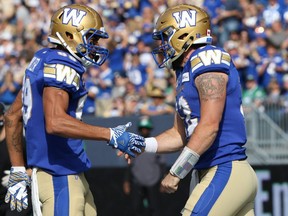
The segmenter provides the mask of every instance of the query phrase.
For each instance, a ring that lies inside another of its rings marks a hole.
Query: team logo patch
[[[190,72],[185,72],[184,74],[183,72],[182,79],[182,84],[184,82],[188,82],[190,80],[189,73]]]

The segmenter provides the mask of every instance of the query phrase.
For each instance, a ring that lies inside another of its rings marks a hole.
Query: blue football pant
[[[219,165],[206,170],[199,170],[199,177],[200,181],[196,186],[190,195],[188,200],[182,211],[182,216],[249,216],[254,216],[254,202],[257,191],[257,177],[255,172],[246,160],[241,161],[234,161]]]

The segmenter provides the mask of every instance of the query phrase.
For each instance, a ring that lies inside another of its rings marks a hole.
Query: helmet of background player
[[[156,23],[156,26],[152,35],[153,39],[159,41],[159,46],[152,51],[153,56],[155,61],[160,68],[166,67],[167,68],[172,68],[172,63],[176,60],[186,51],[194,44],[212,44],[212,38],[210,34],[210,18],[208,14],[202,9],[196,6],[184,4],[180,5],[174,6],[169,8],[163,13],[159,17]]]
[[[138,129],[146,128],[152,130],[153,128],[152,122],[150,118],[147,116],[142,116],[139,121],[138,124]]]
[[[95,65],[99,66],[103,64],[107,58],[109,53],[108,49],[107,49],[98,45],[99,39],[106,39],[109,37],[103,26],[103,22],[99,14],[93,9],[87,6],[78,4],[71,4],[73,5],[68,5],[61,8],[55,12],[51,19],[50,32],[48,39],[49,43],[58,44],[65,48],[77,59],[86,67],[91,65]]]

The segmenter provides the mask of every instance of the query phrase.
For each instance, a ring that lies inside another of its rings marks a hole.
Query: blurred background
[[[166,69],[158,69],[150,52],[155,45],[151,37],[155,21],[159,15],[169,6],[181,3],[195,4],[207,10],[212,20],[211,31],[214,45],[221,46],[230,54],[238,70],[243,91],[243,109],[246,119],[248,138],[247,146],[248,159],[256,170],[259,182],[259,189],[255,205],[256,216],[288,216],[288,67],[288,0],[199,0],[195,1],[173,0],[73,0],[0,0],[0,100],[8,107],[12,104],[22,84],[23,74],[35,51],[41,48],[50,46],[47,42],[51,14],[60,7],[72,3],[82,3],[91,6],[101,14],[107,31],[110,37],[104,44],[110,51],[110,59],[99,68],[90,67],[85,75],[85,81],[89,94],[83,110],[83,120],[90,123],[110,127],[129,121],[134,122],[131,131],[137,132],[137,123],[140,116],[150,116],[154,125],[152,134],[155,135],[172,126],[174,108],[175,84],[174,73]],[[119,215],[127,216],[129,207],[129,197],[123,193],[122,186],[127,165],[124,159],[116,156],[114,151],[107,147],[106,143],[86,141],[86,147],[93,167],[87,174],[100,216]],[[178,216],[188,196],[189,176],[181,184],[179,191],[172,195],[161,194],[160,201],[161,216]],[[178,155],[176,154],[165,155],[167,171]]]

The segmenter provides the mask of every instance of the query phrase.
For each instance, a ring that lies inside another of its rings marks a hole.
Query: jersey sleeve
[[[44,83],[45,86],[61,88],[69,93],[74,93],[79,90],[81,77],[84,72],[84,69],[79,62],[70,55],[62,51],[53,51],[47,55],[44,65],[43,69]]]
[[[232,64],[230,55],[222,49],[216,47],[210,46],[208,48],[200,49],[192,55],[190,62],[191,64],[191,71],[194,77],[196,77],[201,74],[208,72],[221,72],[225,73],[229,75],[230,67],[231,63]]]

